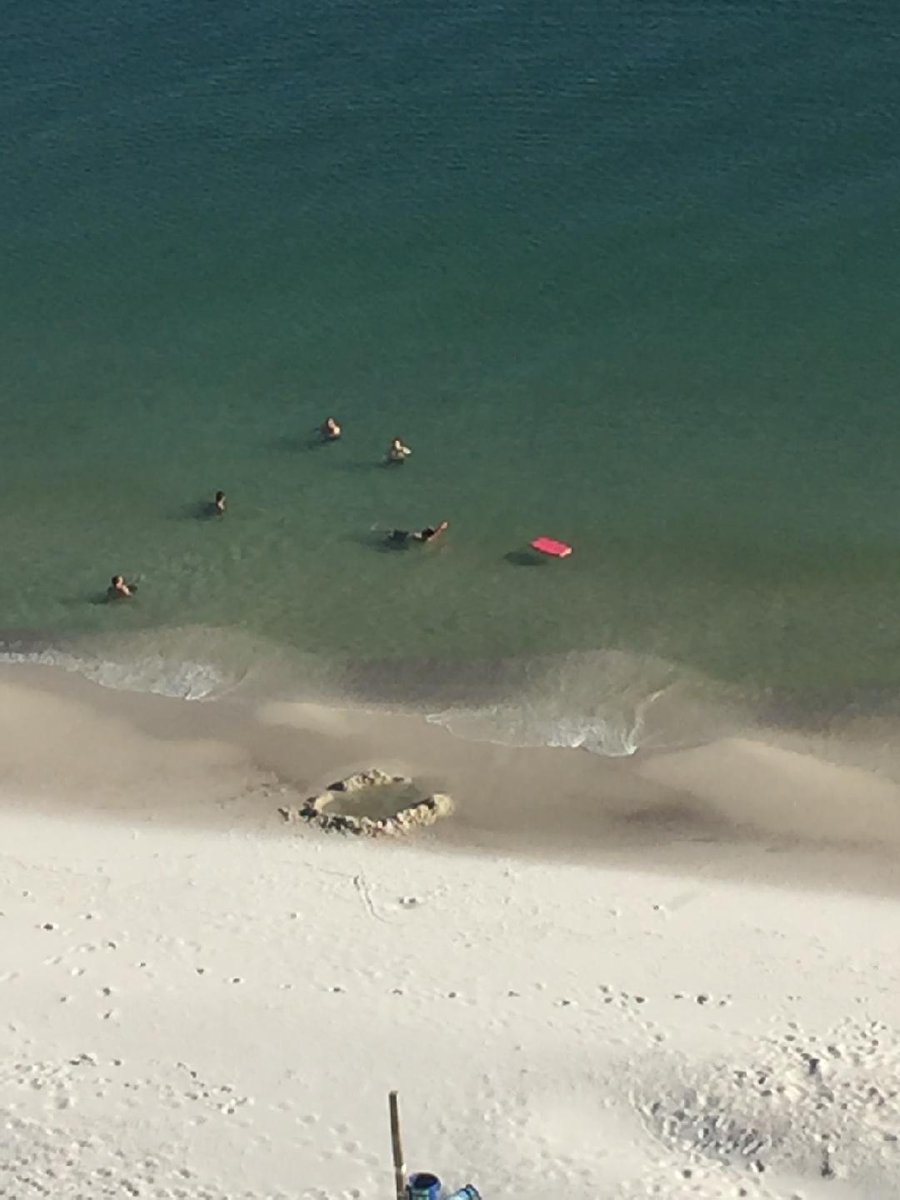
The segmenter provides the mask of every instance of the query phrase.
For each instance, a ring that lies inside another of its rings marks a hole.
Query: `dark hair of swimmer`
[[[449,526],[449,522],[445,520],[440,523],[437,527],[425,527],[414,536],[419,540],[424,542],[432,540],[444,532]]]
[[[137,585],[133,583],[127,583],[122,575],[115,575],[111,577],[111,582],[110,586],[107,590],[107,595],[109,599],[124,598],[131,598],[135,593],[137,589]]]

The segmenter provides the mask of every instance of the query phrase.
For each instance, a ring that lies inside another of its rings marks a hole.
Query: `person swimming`
[[[221,490],[216,492],[212,508],[214,515],[224,515],[227,504],[227,498],[225,493]]]
[[[388,535],[388,540],[392,545],[399,546],[406,545],[410,542],[425,543],[436,539],[450,526],[447,520],[441,522],[435,527],[427,526],[418,531],[410,531],[395,529]]]
[[[324,441],[333,441],[337,440],[341,437],[342,431],[341,426],[333,416],[329,416],[320,428],[320,435]]]
[[[441,535],[449,526],[449,522],[444,520],[435,527],[426,527],[412,535],[413,539],[422,542],[427,542],[435,539]]]
[[[410,456],[412,452],[411,448],[405,445],[399,437],[394,437],[391,442],[387,454],[387,462],[401,464]]]
[[[107,590],[107,600],[116,600],[124,598],[132,598],[135,594],[138,586],[134,583],[127,583],[122,575],[114,575],[111,580],[111,583]]]

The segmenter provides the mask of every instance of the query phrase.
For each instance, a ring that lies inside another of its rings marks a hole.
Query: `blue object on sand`
[[[442,1186],[439,1178],[429,1172],[420,1172],[410,1176],[407,1185],[407,1194],[408,1200],[440,1200]]]
[[[473,1184],[468,1184],[453,1193],[447,1200],[481,1200],[480,1195]]]

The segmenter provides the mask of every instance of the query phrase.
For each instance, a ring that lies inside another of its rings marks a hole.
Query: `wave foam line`
[[[218,696],[236,685],[238,681],[228,677],[210,664],[192,661],[174,662],[161,656],[145,656],[128,663],[81,657],[59,650],[48,649],[24,652],[9,649],[0,651],[0,663],[25,664],[57,667],[83,676],[100,685],[114,690],[144,692],[188,700],[197,701]]]

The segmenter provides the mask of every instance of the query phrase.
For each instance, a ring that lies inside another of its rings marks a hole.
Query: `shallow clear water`
[[[12,12],[0,51],[0,253],[0,406],[4,430],[0,625],[23,654],[49,648],[118,665],[105,678],[192,693],[213,666],[230,680],[254,671],[281,691],[347,688],[368,697],[480,712],[576,741],[592,723],[625,730],[640,702],[678,678],[739,692],[841,697],[865,690],[892,698],[900,681],[898,459],[896,299],[900,235],[895,117],[900,101],[896,16],[888,4],[800,3],[787,10],[719,1],[578,6],[543,16],[515,5],[222,4],[215,7],[42,1]],[[401,553],[384,551],[381,531],[446,519],[452,527],[442,543]],[[562,563],[521,566],[521,547],[540,532],[572,541],[577,553]],[[94,604],[114,570],[141,577],[135,605]],[[345,424],[340,445],[310,448],[310,431],[331,411]],[[198,519],[198,506],[221,486],[232,505],[224,521]],[[395,432],[415,449],[399,471],[379,463]]]

